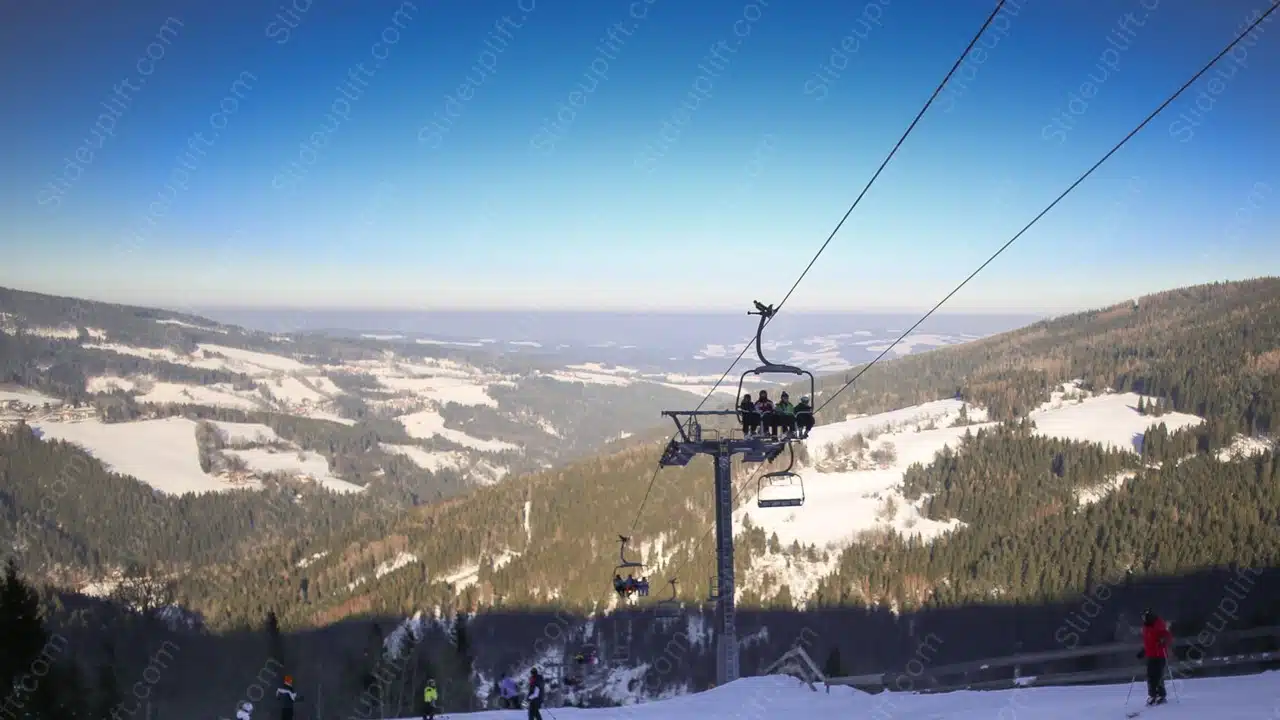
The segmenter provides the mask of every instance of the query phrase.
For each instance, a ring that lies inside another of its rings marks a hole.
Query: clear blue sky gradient
[[[75,3],[54,0],[11,7],[0,31],[6,113],[0,114],[0,285],[146,304],[390,308],[737,308],[781,298],[992,8],[990,0],[881,0],[877,2],[477,0],[247,3]],[[1097,0],[1077,3],[1012,0],[790,301],[792,309],[896,309],[929,307],[998,247],[1265,8],[1270,0]],[[1280,273],[1280,15],[1277,11],[1235,56],[1195,86],[953,300],[952,310],[1051,310],[1095,306],[1162,287]]]

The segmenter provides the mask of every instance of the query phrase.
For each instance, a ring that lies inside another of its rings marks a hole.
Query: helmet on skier
[[[241,707],[245,711],[250,713],[253,709],[253,705],[249,702],[244,702]]]
[[[435,686],[436,682],[433,678],[429,678],[427,681],[427,685],[430,686]]]
[[[291,675],[287,675],[285,676],[284,677],[284,684],[287,685],[293,685],[293,678]]]

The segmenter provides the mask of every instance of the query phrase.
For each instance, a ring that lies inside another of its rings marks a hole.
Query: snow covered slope
[[[805,444],[810,460],[792,469],[801,476],[801,485],[756,483],[743,493],[752,500],[735,512],[735,523],[757,526],[769,536],[776,534],[783,549],[793,544],[831,551],[826,559],[814,562],[792,553],[785,557],[772,553],[752,558],[753,570],[738,587],[739,593],[765,588],[755,586],[761,582],[775,590],[786,584],[796,604],[801,606],[821,577],[830,572],[837,551],[859,540],[865,533],[889,530],[930,540],[964,525],[959,520],[937,521],[923,517],[920,510],[927,496],[911,503],[902,496],[903,476],[913,463],[929,464],[943,447],[957,448],[968,434],[992,426],[984,409],[950,398],[882,413],[856,417],[816,427]],[[1171,432],[1203,423],[1198,416],[1172,412],[1157,416],[1138,413],[1139,400],[1151,401],[1135,393],[1089,393],[1074,382],[1061,385],[1044,404],[1029,414],[1037,434],[1138,452],[1142,434],[1162,422]],[[1099,486],[1081,497],[1081,502],[1095,502],[1124,483],[1125,477],[1099,479]],[[802,490],[805,504],[797,507],[759,508],[754,498],[798,497]]]
[[[810,466],[795,469],[803,477],[804,506],[760,509],[752,504],[738,511],[735,521],[746,517],[769,533],[777,533],[782,544],[816,545],[819,549],[846,545],[862,531],[891,528],[902,534],[916,534],[928,539],[960,526],[959,520],[942,523],[923,518],[918,511],[922,501],[907,504],[901,493],[903,475],[913,463],[929,464],[943,447],[958,445],[967,434],[989,426],[986,411],[958,400],[941,400],[888,412],[852,418],[816,427],[805,444],[810,456]],[[1132,393],[1089,394],[1069,382],[1029,416],[1041,435],[1137,451],[1136,441],[1147,430],[1163,422],[1171,432],[1203,422],[1200,417],[1170,412],[1160,416],[1138,414],[1139,395]],[[792,495],[791,488],[762,486],[761,497]]]
[[[899,720],[1102,720],[1125,717],[1126,711],[1142,710],[1140,717],[1167,720],[1274,720],[1280,716],[1280,702],[1275,691],[1280,682],[1278,671],[1258,675],[1178,681],[1170,690],[1170,704],[1149,710],[1143,707],[1144,689],[1138,686],[1126,704],[1127,685],[1075,687],[1030,688],[1001,691],[969,691],[933,694],[883,693],[873,695],[846,688],[832,688],[830,693],[814,692],[793,678],[776,676],[743,679],[709,691],[634,706],[596,709],[555,708],[551,711],[558,720],[725,720],[746,718],[800,720],[852,720],[856,718],[891,718]],[[465,717],[477,720],[514,720],[525,716],[525,711],[506,710],[463,714],[451,712],[450,717]]]
[[[184,418],[165,418],[123,423],[104,423],[95,417],[70,422],[40,421],[31,424],[48,440],[61,440],[78,445],[116,472],[133,477],[165,493],[174,495],[260,488],[261,484],[253,473],[280,473],[308,479],[330,490],[341,493],[360,492],[363,488],[335,477],[329,472],[328,463],[323,457],[288,444],[289,452],[274,452],[259,448],[226,451],[244,459],[251,472],[244,473],[207,473],[201,468],[196,438],[197,422]],[[259,424],[219,422],[215,424],[224,434],[229,444],[280,441],[271,428]]]

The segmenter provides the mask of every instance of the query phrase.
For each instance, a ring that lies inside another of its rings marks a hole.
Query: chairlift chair
[[[744,395],[746,378],[751,375],[778,374],[799,375],[808,376],[810,389],[808,396],[812,401],[816,402],[816,380],[814,375],[810,372],[801,368],[789,365],[773,363],[763,356],[762,345],[762,332],[768,321],[775,315],[776,311],[772,306],[767,306],[758,301],[753,301],[757,311],[748,311],[748,315],[759,315],[760,319],[754,343],[757,356],[761,362],[761,366],[744,372],[741,376],[735,401],[735,407]],[[740,411],[738,420],[742,420]]]
[[[667,581],[671,587],[671,597],[657,602],[654,607],[656,615],[662,619],[672,619],[677,618],[682,614],[683,610],[677,598],[677,591],[676,589],[677,579],[672,578]]]
[[[643,563],[631,561],[626,558],[625,553],[627,544],[631,538],[619,534],[620,546],[620,564],[615,567],[615,577],[621,577],[625,571],[632,568],[644,568]],[[628,572],[627,574],[633,574]]]
[[[619,535],[620,545],[620,563],[615,569],[615,574],[620,575],[621,570],[629,568],[640,568],[644,567],[642,563],[627,560],[625,554],[626,546],[630,539],[628,536]]]
[[[757,504],[759,508],[797,507],[803,505],[805,497],[802,478],[799,474],[792,472],[795,462],[795,452],[788,443],[789,459],[788,466],[783,470],[767,473],[761,476],[758,481]],[[765,488],[786,488],[781,490],[778,497],[765,498]]]

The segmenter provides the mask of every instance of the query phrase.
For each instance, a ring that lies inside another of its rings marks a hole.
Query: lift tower
[[[705,454],[714,458],[714,472],[717,566],[716,586],[711,593],[717,604],[717,686],[739,679],[738,649],[734,604],[734,560],[732,456],[742,453],[745,462],[769,462],[786,447],[788,441],[769,438],[755,438],[735,437],[733,432],[721,433],[709,431],[705,437],[697,418],[705,416],[737,416],[737,411],[719,410],[700,411],[663,411],[662,416],[672,417],[679,429],[678,434],[669,444],[660,462],[664,466],[686,466],[696,455]]]
[[[738,410],[695,410],[691,411],[663,411],[661,416],[673,418],[678,434],[672,438],[659,462],[661,466],[686,466],[697,455],[704,454],[713,457],[714,475],[716,519],[717,576],[710,599],[717,601],[717,687],[739,678],[738,645],[734,604],[734,559],[732,457],[742,453],[744,463],[771,462],[785,449],[793,438],[790,434],[780,437],[762,436],[744,437],[740,431],[731,430],[723,432],[709,431],[704,435],[699,418],[709,416],[739,417]],[[764,364],[743,374],[742,381],[747,375],[771,373],[801,375],[813,375],[799,368],[771,363],[765,359],[761,351],[761,332],[774,312],[773,308],[756,302],[757,311],[747,313],[761,316],[755,342],[757,355]]]

